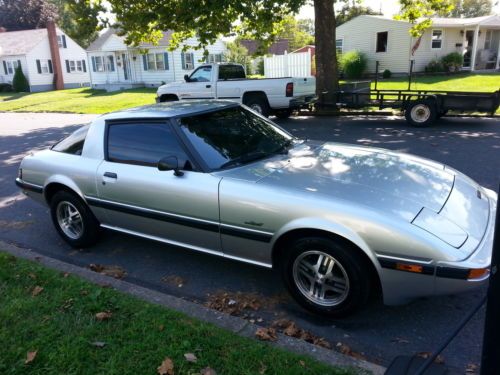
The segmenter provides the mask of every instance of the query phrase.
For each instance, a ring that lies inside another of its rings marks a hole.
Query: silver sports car
[[[49,206],[55,227],[64,240],[74,247],[90,246],[97,240],[100,227],[279,270],[292,296],[304,307],[315,312],[340,317],[363,305],[372,291],[381,291],[385,304],[400,304],[417,297],[466,291],[483,284],[489,275],[497,195],[459,172],[434,161],[381,149],[297,139],[269,120],[236,103],[223,101],[194,101],[163,103],[108,114],[100,117],[48,149],[25,157],[20,166],[17,184],[27,195]]]

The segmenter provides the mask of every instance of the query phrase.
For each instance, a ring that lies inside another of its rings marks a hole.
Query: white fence
[[[266,78],[291,77],[302,77],[311,75],[311,52],[309,48],[308,52],[293,53],[281,55],[274,55],[270,57],[264,57],[264,74]]]

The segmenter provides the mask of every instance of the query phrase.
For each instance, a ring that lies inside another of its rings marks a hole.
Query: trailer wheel
[[[437,111],[435,103],[429,100],[417,100],[410,103],[405,112],[405,117],[408,123],[414,126],[419,127],[423,127],[431,125],[435,121],[437,117]]]

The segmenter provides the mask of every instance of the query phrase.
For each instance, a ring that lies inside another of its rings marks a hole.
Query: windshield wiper
[[[288,152],[292,145],[294,144],[293,139],[289,139],[283,143],[274,153],[281,154],[288,154]]]
[[[273,153],[266,152],[260,151],[256,151],[258,152],[253,152],[249,153],[228,161],[228,162],[222,164],[219,168],[220,169],[228,168],[228,167],[240,165],[261,159],[273,155]]]

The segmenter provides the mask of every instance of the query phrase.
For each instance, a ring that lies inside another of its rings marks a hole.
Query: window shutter
[[[7,66],[5,61],[3,61],[4,72],[6,76],[7,74],[8,76]]]
[[[168,53],[166,52],[162,55],[164,55],[164,62],[165,70],[169,70],[169,66]]]
[[[185,54],[183,51],[181,54],[181,61],[182,69],[184,70],[186,69],[185,60]]]
[[[63,48],[67,48],[66,38],[64,34],[62,36],[62,40]]]
[[[114,61],[114,57],[110,55],[109,57],[110,65],[110,71],[114,72],[115,70]]]
[[[53,73],[53,69],[52,62],[49,58],[48,63],[49,73]]]
[[[142,54],[143,64],[143,70],[146,71],[148,70],[147,57],[148,56],[144,54],[143,56]]]
[[[194,53],[190,53],[191,57],[191,59],[193,70],[195,66]]]
[[[36,61],[37,69],[38,74],[41,74],[42,73],[41,68],[40,60],[37,59]]]
[[[96,72],[96,65],[95,56],[91,56],[92,67],[92,71],[95,72]]]
[[[70,73],[70,69],[69,60],[65,60],[67,73]]]
[[[86,68],[86,64],[85,60],[82,60],[82,64],[83,72],[87,72]]]

